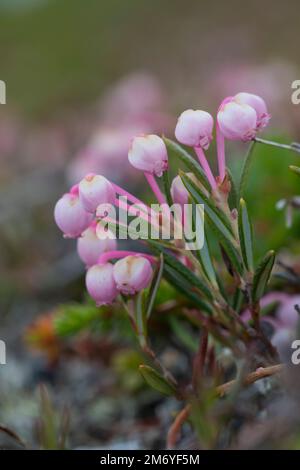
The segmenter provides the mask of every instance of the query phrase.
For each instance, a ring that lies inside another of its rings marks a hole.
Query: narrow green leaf
[[[197,352],[198,348],[198,342],[194,337],[192,334],[192,331],[190,331],[185,327],[183,326],[183,322],[178,320],[179,319],[174,316],[170,316],[169,320],[172,329],[177,338],[181,341],[182,344],[195,353]]]
[[[166,195],[166,200],[169,206],[172,206],[173,202],[171,194],[170,185],[169,172],[168,170],[163,172],[162,179],[164,189],[165,197]]]
[[[203,294],[208,298],[212,300],[212,295],[210,290],[206,283],[202,279],[181,263],[178,259],[167,252],[166,249],[161,246],[157,242],[152,240],[148,240],[148,243],[161,253],[163,253],[164,257],[165,265],[169,266],[178,272],[180,276],[184,278],[189,283],[190,289],[192,285],[197,288]]]
[[[145,365],[141,365],[140,364],[139,369],[143,377],[148,384],[149,385],[154,389],[165,395],[174,395],[176,392],[175,388],[159,373],[154,369],[149,366]]]
[[[263,295],[267,286],[267,284],[270,278],[275,259],[275,251],[269,251],[265,256],[259,265],[255,272],[253,281],[252,294],[252,302],[258,302]]]
[[[180,176],[193,201],[197,204],[203,204],[205,207],[205,214],[211,222],[212,227],[216,230],[231,242],[235,245],[235,242],[230,224],[226,217],[215,205],[212,198],[206,196],[184,172],[180,172]]]
[[[160,262],[159,267],[157,272],[154,276],[154,278],[151,285],[148,296],[147,301],[146,318],[149,319],[150,315],[151,315],[154,304],[158,290],[161,280],[164,268],[164,260],[163,253],[161,253],[160,256]]]
[[[253,272],[253,250],[252,229],[251,224],[245,201],[242,198],[240,201],[238,219],[238,226],[240,243],[242,255],[245,266],[247,270]]]
[[[208,280],[213,286],[218,287],[218,284],[216,279],[216,275],[211,256],[208,243],[207,236],[204,229],[204,241],[203,245],[201,249],[195,250],[196,256],[201,266],[203,273]],[[192,224],[193,222],[193,230],[195,230],[195,223],[194,219],[195,211],[192,211],[193,217]]]
[[[179,275],[177,271],[166,265],[164,269],[164,275],[166,279],[172,286],[176,288],[177,291],[182,293],[185,296],[194,304],[200,309],[204,312],[209,313],[207,314],[212,314],[212,308],[193,291],[191,285],[184,277]]]
[[[238,191],[232,174],[229,168],[226,168],[226,172],[228,176],[230,182],[231,188],[228,199],[229,205],[231,209],[239,207],[238,206],[238,200],[237,195],[238,197]]]
[[[164,137],[163,139],[167,148],[168,152],[171,152],[182,161],[189,170],[195,174],[195,175],[207,190],[210,190],[210,186],[205,174],[201,167],[195,159],[181,146],[175,142],[169,139]]]
[[[232,306],[234,310],[238,313],[241,311],[241,308],[243,304],[244,296],[244,295],[241,289],[239,288],[237,288],[234,294],[232,301]]]
[[[246,186],[247,180],[249,173],[252,160],[254,153],[255,142],[251,142],[248,149],[244,162],[241,175],[238,192],[238,200],[242,197]]]
[[[211,256],[207,238],[205,234],[205,238],[203,246],[201,250],[197,250],[196,254],[201,266],[204,273],[207,278],[210,282],[210,283],[216,287],[218,286],[216,275],[214,267]]]
[[[196,204],[204,204],[205,210],[205,216],[214,232],[215,232],[219,240],[231,261],[234,268],[239,274],[242,274],[242,267],[240,257],[237,248],[237,243],[233,235],[230,223],[226,217],[214,204],[211,198],[207,198],[203,193],[200,188],[196,186],[190,178],[184,174],[180,172],[181,179],[189,192],[193,202]]]

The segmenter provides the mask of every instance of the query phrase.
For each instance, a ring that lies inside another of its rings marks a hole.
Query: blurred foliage
[[[300,252],[299,236],[300,230],[300,217],[295,213],[292,228],[286,228],[285,223],[284,215],[276,209],[276,204],[279,199],[294,196],[300,194],[300,187],[298,179],[289,169],[289,165],[296,164],[299,162],[299,155],[293,152],[259,144],[255,144],[253,157],[250,170],[245,194],[245,198],[254,226],[254,246],[256,259],[269,249],[277,250],[284,247],[288,247],[297,253]],[[233,154],[230,159],[229,165],[232,170],[236,181],[238,181],[244,156],[247,148],[245,144],[240,150],[238,154]],[[278,136],[273,139],[279,142],[289,141]]]

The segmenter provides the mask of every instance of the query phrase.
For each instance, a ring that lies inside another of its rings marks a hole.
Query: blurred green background
[[[299,66],[299,1],[291,0],[285,4],[278,1],[266,0],[262,3],[257,0],[242,4],[237,0],[210,2],[203,0],[152,0],[85,0],[1,0],[0,32],[1,78],[7,82],[9,103],[24,112],[37,116],[55,113],[67,106],[76,107],[92,102],[110,82],[134,70],[144,69],[158,77],[181,106],[196,105],[190,101],[195,95],[202,98],[204,80],[213,80],[225,64],[233,69],[238,62],[250,65],[264,64],[271,60],[279,60]],[[286,82],[286,90],[280,91],[290,97],[290,84]]]

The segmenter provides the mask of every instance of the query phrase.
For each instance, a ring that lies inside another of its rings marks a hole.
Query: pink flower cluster
[[[121,189],[114,185],[102,175],[88,174],[80,183],[72,187],[69,192],[63,195],[56,204],[54,214],[56,223],[67,238],[78,238],[77,243],[78,255],[87,267],[86,284],[88,292],[98,305],[108,304],[112,303],[120,292],[126,295],[132,295],[147,287],[152,277],[152,257],[134,252],[122,251],[117,251],[117,241],[109,230],[105,231],[104,227],[97,223],[97,208],[105,204],[118,204],[117,194]],[[121,258],[113,265],[109,260]]]
[[[239,140],[245,142],[254,139],[258,131],[262,130],[269,122],[270,115],[267,111],[266,104],[262,98],[253,94],[242,92],[232,96],[228,97],[223,100],[220,106],[217,114],[216,137],[218,158],[219,176],[218,181],[221,183],[224,179],[226,171],[225,154],[225,138],[229,140]],[[204,170],[208,180],[213,190],[217,189],[217,182],[213,175],[203,151],[207,150],[212,139],[212,135],[214,122],[213,117],[205,111],[189,109],[183,112],[179,117],[175,131],[175,135],[178,141],[194,148],[200,163]]]
[[[126,196],[130,203],[143,205],[146,209],[146,218],[153,211],[141,201],[103,176],[90,173],[84,178],[57,202],[54,213],[56,223],[66,237],[77,238],[78,254],[87,267],[86,283],[88,291],[99,305],[113,302],[119,292],[128,295],[133,295],[148,286],[153,274],[151,263],[155,261],[153,257],[141,253],[122,251],[118,251],[116,241],[109,231],[104,233],[102,225],[97,222],[102,217],[103,205],[113,205],[129,211],[131,206],[120,200],[118,196]],[[235,96],[226,98],[221,104],[217,116],[216,134],[219,170],[219,177],[215,178],[204,153],[208,148],[212,140],[214,120],[209,113],[199,110],[186,110],[179,116],[175,131],[175,135],[179,142],[194,148],[199,160],[213,191],[217,191],[225,176],[225,139],[247,141],[253,139],[258,131],[266,126],[270,118],[264,102],[260,97],[247,93],[240,93]],[[128,156],[129,161],[133,167],[143,172],[159,204],[166,204],[166,199],[156,181],[168,168],[168,153],[164,140],[156,135],[143,135],[134,138]],[[184,204],[188,203],[188,194],[179,176],[172,181],[171,193],[174,203]],[[115,264],[110,263],[111,259],[119,259]]]

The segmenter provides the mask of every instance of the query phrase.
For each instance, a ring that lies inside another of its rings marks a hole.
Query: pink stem
[[[145,213],[141,210],[140,211],[137,207],[133,209],[134,215],[144,220],[151,225],[153,225],[157,227],[159,227],[156,220],[157,217],[155,217],[156,214],[151,211],[151,214]],[[121,199],[116,199],[116,205],[120,208],[126,211],[130,215],[132,211],[130,205],[126,204],[126,202]]]
[[[103,264],[111,260],[112,259],[118,259],[123,258],[129,256],[139,256],[143,257],[147,259],[152,263],[156,262],[156,258],[153,256],[142,253],[140,253],[133,251],[124,251],[112,250],[114,251],[109,251],[101,254],[98,260],[98,264]]]
[[[141,211],[142,211],[148,214],[150,213],[154,220],[157,215],[153,210],[140,200],[130,193],[114,183],[112,183],[115,190],[118,195],[125,197],[131,202],[134,204],[141,206]]]
[[[128,200],[135,204],[146,206],[144,203],[133,195],[122,188],[114,183],[112,183],[113,186],[117,194],[118,194],[122,196],[127,197]]]
[[[194,149],[198,157],[200,163],[205,173],[210,184],[212,189],[215,190],[217,189],[217,185],[214,177],[207,160],[203,150],[202,147],[195,147]]]
[[[159,204],[165,204],[166,202],[165,196],[162,193],[156,181],[154,176],[150,173],[146,172],[144,174],[146,179],[154,194]]]
[[[217,151],[218,161],[219,175],[221,182],[224,180],[225,176],[225,169],[226,165],[225,154],[225,139],[219,127],[219,126],[217,122],[216,129],[216,133]]]
[[[155,196],[160,205],[162,205],[163,212],[167,218],[168,220],[172,220],[173,218],[165,197],[161,191],[158,184],[157,183],[153,174],[146,172],[144,172],[145,177]]]

